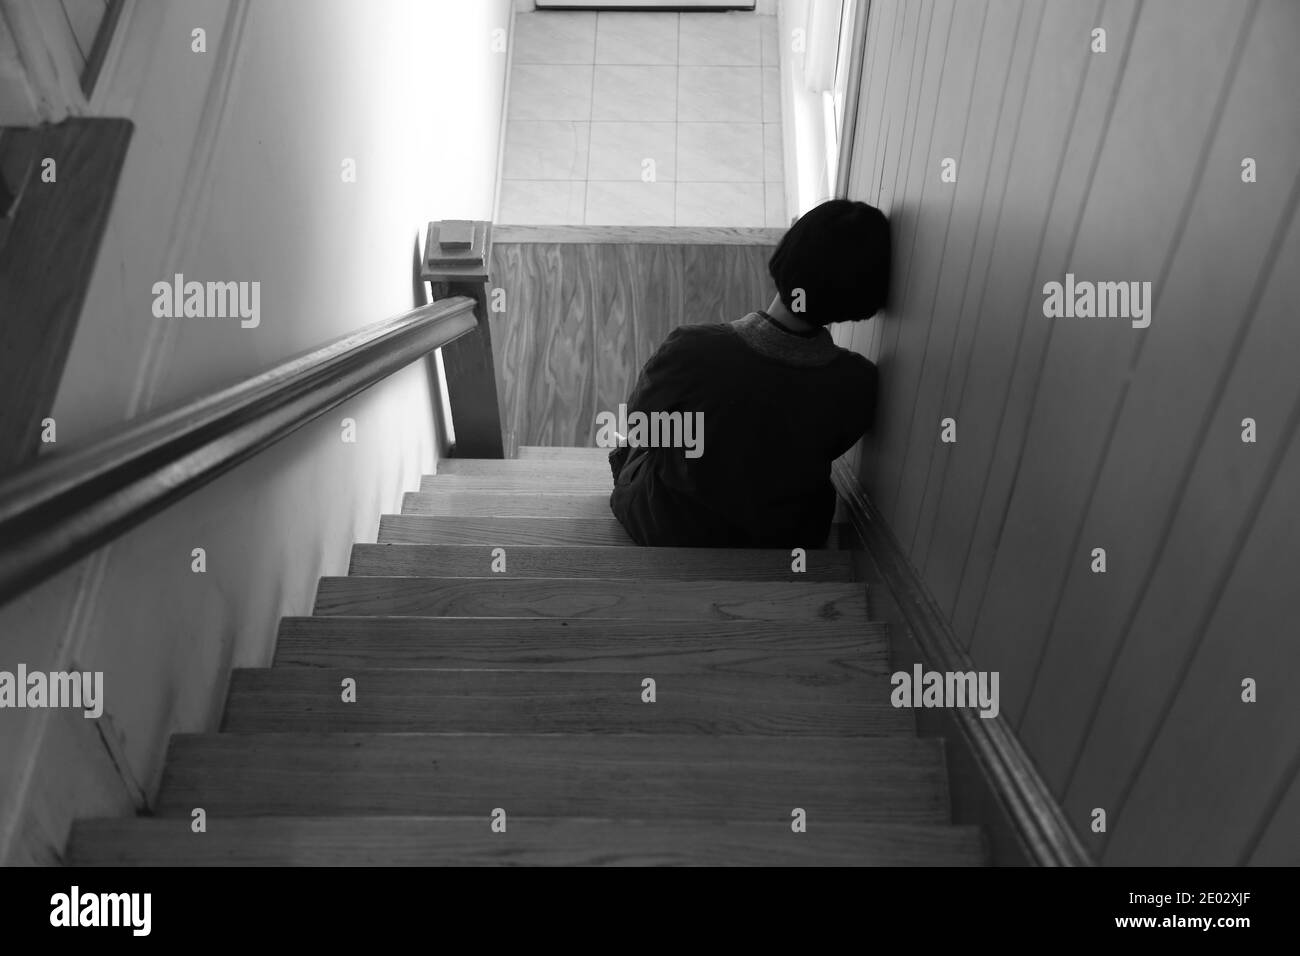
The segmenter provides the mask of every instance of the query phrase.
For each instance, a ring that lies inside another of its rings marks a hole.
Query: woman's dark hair
[[[825,202],[809,210],[788,229],[769,260],[769,270],[784,305],[801,318],[816,325],[870,318],[887,302],[890,272],[890,237],[888,220],[881,211],[863,202],[839,199]]]

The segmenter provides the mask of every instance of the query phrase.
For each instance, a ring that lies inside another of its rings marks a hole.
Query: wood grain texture
[[[892,706],[887,627],[869,623],[867,592],[850,552],[811,552],[808,572],[792,575],[788,552],[592,547],[572,544],[575,531],[592,520],[483,518],[490,532],[545,524],[566,546],[510,546],[516,576],[491,574],[492,547],[484,545],[360,545],[351,577],[321,579],[314,617],[282,619],[273,667],[233,671],[220,733],[173,736],[152,821],[86,821],[73,832],[66,856],[76,864],[204,863],[477,864],[903,863],[981,864],[987,856],[980,832],[951,825],[942,742],[917,738],[914,711]],[[509,502],[596,498],[472,490],[492,476],[457,475],[460,487],[411,497],[436,507],[510,507]],[[197,805],[222,837],[197,854],[186,827]],[[506,811],[518,842],[483,843],[497,807]],[[784,841],[797,807],[820,836],[796,846]],[[394,520],[476,522],[479,518],[398,517]]]
[[[727,322],[767,305],[774,294],[766,267],[773,245],[657,242],[510,242],[498,231],[492,257],[492,281],[505,291],[506,310],[491,317],[496,359],[504,397],[507,433],[517,445],[585,445],[594,442],[596,414],[614,410],[627,398],[642,366],[673,328],[685,324]]]
[[[402,515],[480,516],[485,517],[597,518],[612,517],[608,493],[587,494],[534,492],[490,492],[435,489],[429,492],[408,493],[403,496]]]
[[[581,617],[622,619],[693,620],[704,618],[720,620],[866,620],[866,591],[860,585],[818,582],[608,581],[585,579],[420,578],[322,577],[317,593],[314,614],[481,617]]]
[[[888,738],[639,735],[337,734],[227,734],[173,736],[157,806],[159,815],[188,817],[193,806],[204,806],[210,817],[276,815],[391,814],[475,815],[486,819],[495,806],[523,816],[583,816],[647,819],[780,820],[788,827],[792,807],[802,807],[814,821],[862,823],[870,821],[947,822],[947,801],[939,743]]]
[[[504,414],[513,444],[586,444],[591,437],[594,344],[590,311],[597,297],[590,268],[590,246],[518,245],[497,243],[492,254],[492,280],[505,290],[507,310],[491,315],[493,337],[501,342],[497,362],[506,404]]]
[[[589,267],[595,279],[592,288],[595,299],[589,306],[593,348],[589,359],[593,365],[591,422],[589,426],[590,440],[594,440],[596,432],[595,418],[602,410],[616,413],[620,403],[626,402],[641,367],[637,362],[637,332],[638,318],[644,321],[651,309],[663,310],[662,296],[655,295],[653,304],[646,301],[650,287],[663,288],[657,280],[654,255],[664,247],[608,244],[578,247],[589,251]]]
[[[559,225],[505,225],[494,226],[494,241],[498,243],[581,244],[717,245],[772,246],[779,242],[785,230],[778,228],[748,227],[686,227]]]
[[[342,667],[504,668],[509,669],[622,671],[635,674],[742,673],[813,677],[828,683],[888,672],[888,630],[877,624],[761,621],[636,621],[546,618],[532,619],[416,618],[338,616],[330,617],[285,617],[280,624],[273,666]]]
[[[588,671],[380,669],[274,668],[234,670],[221,729],[225,732],[397,732],[583,734],[704,734],[860,736],[889,735],[910,737],[915,729],[911,710],[891,707],[887,679],[873,675],[829,685],[815,679],[761,674],[644,674]],[[356,680],[356,700],[344,704],[340,689],[345,678]],[[643,702],[642,676],[656,680],[656,701]]]
[[[519,445],[518,452],[518,460],[551,460],[576,463],[588,463],[597,458],[604,459],[607,465],[608,450],[594,447]]]
[[[420,493],[452,492],[553,494],[578,495],[603,494],[607,500],[613,489],[612,477],[592,476],[588,473],[552,474],[539,474],[531,475],[514,472],[501,475],[466,475],[451,473],[422,476],[420,486]]]
[[[778,549],[724,549],[516,546],[508,549],[502,577],[582,578],[703,580],[852,581],[851,555],[848,551],[808,550],[806,570],[792,572],[790,552]],[[458,545],[415,546],[354,544],[348,574],[356,576],[481,576],[493,573],[493,547]]]
[[[456,458],[439,461],[437,473],[426,478],[458,477],[491,478],[514,478],[532,480],[613,481],[607,457],[608,451],[600,449],[579,449],[585,452],[604,452],[599,456],[595,454],[578,458],[558,458],[542,459],[530,457],[496,460]]]
[[[79,118],[38,129],[34,155],[55,160],[56,183],[41,183],[42,165],[32,164],[0,257],[0,356],[0,475],[36,458],[42,420],[50,413],[84,301],[134,125],[123,119]]]
[[[518,457],[501,460],[458,458],[439,461],[437,474],[483,475],[522,474],[569,474],[602,475],[608,468],[608,449],[574,446],[520,446],[517,450]]]
[[[527,518],[447,517],[397,515],[383,515],[380,521],[378,542],[382,544],[468,544],[498,546],[523,545],[558,545],[633,546],[633,542],[615,519],[575,518]]]
[[[729,322],[757,309],[767,308],[775,294],[775,288],[767,270],[767,263],[772,251],[770,247],[706,246],[683,256],[683,313],[680,321],[673,322],[665,334],[677,325]]]
[[[794,835],[786,821],[755,823],[669,822],[579,820],[510,816],[506,833],[492,833],[484,815],[464,818],[404,817],[285,817],[224,819],[200,841],[193,840],[188,821],[172,819],[93,821],[78,824],[72,837],[73,866],[476,866],[493,865],[582,866],[978,866],[986,858],[978,829],[914,824],[823,823]]]

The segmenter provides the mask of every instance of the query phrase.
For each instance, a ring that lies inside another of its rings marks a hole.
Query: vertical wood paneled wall
[[[883,395],[875,430],[854,453],[859,474],[981,669],[1001,673],[1002,707],[1088,847],[1103,864],[1300,864],[1300,707],[1293,687],[1300,672],[1300,320],[1300,224],[1296,216],[1299,164],[1300,4],[1283,0],[872,0],[849,195],[879,205],[892,219],[896,254],[893,302],[882,318],[836,331],[838,340],[879,362]],[[1118,318],[1046,318],[1043,285],[1069,273],[1084,281],[1150,281],[1154,302],[1149,328]],[[956,443],[940,441],[945,418],[956,420]],[[945,158],[956,160],[956,182],[940,178]],[[1257,681],[1257,703],[1242,701],[1246,679]],[[1256,161],[1257,182],[1242,182],[1245,159]],[[1106,52],[1092,51],[1096,28],[1106,30]],[[1256,422],[1257,442],[1242,441],[1246,418]],[[1106,811],[1106,832],[1090,827],[1097,808]],[[1095,573],[1094,549],[1105,549],[1105,572]]]
[[[730,321],[769,304],[774,293],[766,264],[782,230],[630,227],[549,227],[499,226],[492,250],[491,287],[504,291],[504,311],[492,312],[490,319],[508,458],[518,445],[595,445],[595,415],[625,402],[643,365],[675,326]]]

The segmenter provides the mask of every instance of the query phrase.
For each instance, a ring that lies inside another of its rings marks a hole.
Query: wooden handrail
[[[126,425],[110,436],[84,448],[47,456],[0,482],[0,605],[6,602],[331,409],[412,362],[476,329],[473,298],[459,296],[440,300],[350,334],[218,392]]]

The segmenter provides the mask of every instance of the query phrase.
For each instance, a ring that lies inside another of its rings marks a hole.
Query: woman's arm
[[[665,340],[645,364],[626,403],[628,413],[635,411],[671,411],[677,393],[676,374],[681,368],[685,351],[686,327],[679,327],[672,330]],[[621,444],[609,454],[610,467],[616,483],[632,449],[625,444]]]

